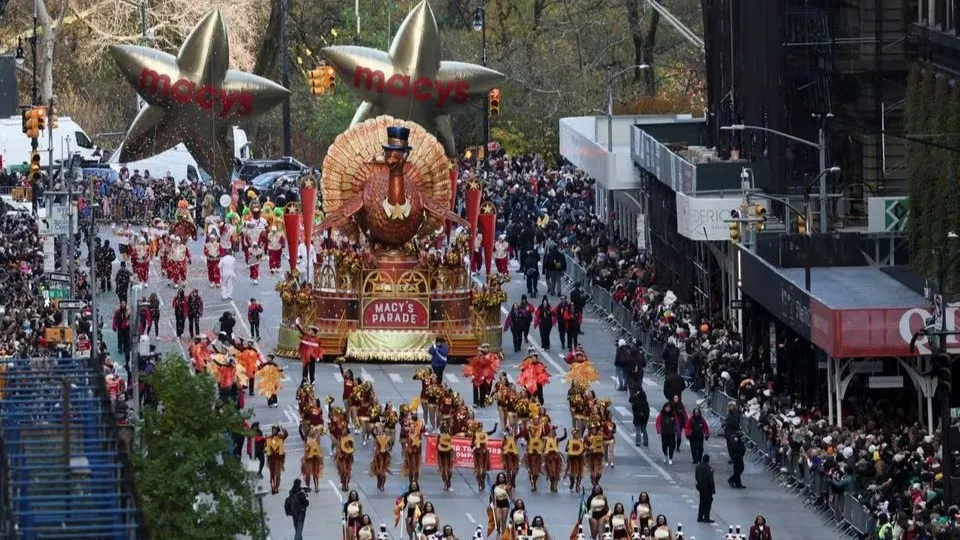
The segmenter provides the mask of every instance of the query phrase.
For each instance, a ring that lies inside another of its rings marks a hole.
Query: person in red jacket
[[[692,456],[694,464],[699,464],[702,459],[704,451],[704,441],[710,439],[710,431],[709,426],[706,420],[702,415],[701,409],[697,406],[687,420],[684,430],[691,447]]]
[[[772,530],[767,524],[764,516],[758,515],[755,519],[754,523],[751,527],[749,536],[749,540],[772,540]]]

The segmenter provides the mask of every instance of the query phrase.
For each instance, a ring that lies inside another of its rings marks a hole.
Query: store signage
[[[366,300],[362,314],[362,322],[363,328],[370,329],[426,329],[429,325],[429,311],[426,301],[418,299],[406,298],[378,298]]]
[[[868,387],[871,389],[898,389],[904,387],[904,381],[903,376],[872,376],[868,378]]]
[[[678,192],[676,196],[677,214],[677,227],[678,233],[687,238],[697,241],[726,241],[730,239],[729,227],[731,218],[731,211],[738,208],[742,203],[742,198],[738,197],[722,198],[718,197],[708,198],[692,197]],[[764,202],[758,201],[761,206],[766,206]]]
[[[901,232],[905,231],[909,216],[909,197],[868,197],[868,233],[882,233]]]
[[[453,460],[453,466],[456,468],[465,468],[472,469],[474,465],[473,460],[473,452],[470,438],[453,437],[451,442],[454,455]],[[487,446],[490,456],[491,470],[500,470],[503,468],[502,463],[502,439],[487,438]],[[437,465],[438,451],[438,436],[427,436],[425,459],[426,466],[433,466]]]

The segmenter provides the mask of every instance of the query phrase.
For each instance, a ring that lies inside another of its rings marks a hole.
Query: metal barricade
[[[842,511],[843,519],[858,533],[864,535],[873,535],[876,529],[877,520],[871,511],[866,507],[855,497],[851,494],[846,492],[843,495],[844,502]]]

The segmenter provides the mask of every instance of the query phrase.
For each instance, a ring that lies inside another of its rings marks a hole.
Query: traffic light
[[[24,109],[22,112],[22,130],[24,134],[28,134],[28,122],[30,118],[30,109]]]
[[[796,219],[796,229],[798,234],[803,235],[807,235],[807,230],[806,221],[804,217],[798,216]]]
[[[35,151],[30,153],[29,172],[28,178],[32,187],[39,184],[41,171],[40,158],[40,153]]]
[[[472,159],[473,155],[472,147],[468,147],[465,151],[464,155],[465,159],[470,160]]]
[[[39,138],[41,129],[43,130],[40,109],[36,108],[32,108],[25,113],[28,115],[26,122],[26,130],[25,132],[28,138],[34,139]]]
[[[741,219],[741,212],[737,209],[733,209],[731,212],[731,220],[728,224],[729,232],[730,237],[732,241],[737,242],[740,240],[741,234],[741,224],[739,220]]]
[[[760,204],[756,204],[754,207],[755,212],[754,213],[758,220],[755,224],[755,229],[758,233],[764,230],[767,217],[766,214],[766,208]]]
[[[322,68],[322,76],[323,88],[325,89],[327,94],[333,94],[336,86],[336,80],[335,71],[332,66],[326,66]]]
[[[489,115],[492,117],[500,115],[501,97],[500,89],[494,88],[489,91],[488,97],[488,101]]]
[[[322,85],[321,77],[322,73],[320,69],[316,69],[307,71],[308,84],[310,88],[310,93],[313,95],[323,95]]]
[[[51,129],[56,129],[59,127],[58,118],[54,110],[51,109],[48,114],[49,118],[48,119],[49,125]]]
[[[35,109],[37,117],[38,123],[38,129],[41,131],[45,130],[46,126],[46,107],[37,107]]]

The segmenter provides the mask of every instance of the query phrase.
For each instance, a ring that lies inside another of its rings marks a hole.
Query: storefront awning
[[[355,330],[349,335],[345,355],[345,359],[368,362],[422,362],[431,360],[428,350],[434,341],[437,334],[427,331],[360,330],[359,330]]]

